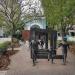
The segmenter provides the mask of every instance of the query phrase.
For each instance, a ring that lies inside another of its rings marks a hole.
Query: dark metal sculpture
[[[30,41],[29,39],[31,52],[31,57],[33,61],[33,65],[37,64],[36,63],[36,60],[39,59],[48,59],[49,62],[49,59],[52,59],[52,64],[54,59],[60,59],[58,58],[65,60],[65,57],[62,55],[56,55],[56,51],[57,37],[57,31],[55,30],[51,30],[49,28],[45,29],[34,28],[31,28],[30,32],[31,30],[30,37]],[[40,50],[39,46],[40,44],[39,39],[40,41],[43,36],[46,37],[42,40],[44,40],[45,48],[41,48]],[[50,40],[50,50],[48,47],[48,40]],[[50,34],[49,31],[49,29],[50,30]],[[65,61],[64,60],[64,62],[65,62]]]
[[[53,60],[56,56],[56,48],[57,36],[57,31],[53,30],[51,30],[50,37],[50,48],[51,46],[50,51],[51,49],[50,53],[51,52],[52,64],[53,62]]]

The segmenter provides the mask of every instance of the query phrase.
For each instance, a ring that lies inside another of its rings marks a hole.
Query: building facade
[[[31,28],[35,28],[46,29],[46,21],[45,17],[41,17],[39,18],[30,20],[25,23],[27,25],[24,26],[24,30],[22,32],[22,38],[26,40],[29,40],[30,34],[30,30]]]

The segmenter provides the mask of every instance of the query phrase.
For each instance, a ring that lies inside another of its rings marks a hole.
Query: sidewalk
[[[24,44],[24,45],[20,47],[20,51],[16,54],[11,57],[11,63],[9,66],[10,69],[6,71],[8,72],[4,72],[7,73],[4,75],[75,75],[75,58],[69,51],[67,60],[67,62],[68,60],[67,65],[63,66],[65,65],[62,65],[62,60],[58,59],[54,60],[55,62],[55,64],[51,64],[51,61],[47,61],[46,59],[39,59],[37,60],[38,62],[35,67],[33,67],[31,58],[30,57],[30,51],[28,45],[28,43]],[[0,75],[2,75],[1,73]],[[60,52],[60,49],[59,50]]]

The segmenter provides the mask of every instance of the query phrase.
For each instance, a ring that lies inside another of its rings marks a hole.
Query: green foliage
[[[4,53],[10,44],[10,42],[8,41],[5,42],[0,44],[0,54]]]
[[[0,0],[0,26],[4,26],[3,25],[7,28],[7,31],[5,32],[11,33],[11,34],[16,31],[15,28],[16,26],[16,28],[19,27],[15,25],[18,25],[21,20],[21,12],[20,3],[19,5],[18,0]]]
[[[5,48],[11,43],[8,41],[5,42],[0,44],[0,48]]]
[[[57,2],[59,1],[51,0],[42,0],[42,4],[44,9],[44,11],[47,21],[49,25],[55,25],[56,24],[57,25],[60,21],[59,22],[60,18],[59,20],[60,14],[57,14],[61,11],[58,9],[58,3]]]
[[[75,17],[74,19],[75,11],[75,0],[41,0],[44,11],[44,13],[45,15],[49,26],[54,27],[56,27],[56,25],[61,25],[61,21],[62,23],[62,28],[64,25],[71,24],[73,23],[71,22],[75,23]]]

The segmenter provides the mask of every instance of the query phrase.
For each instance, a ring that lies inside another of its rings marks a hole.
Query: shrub
[[[10,43],[11,42],[7,41],[5,42],[0,44],[0,54],[4,54],[2,53],[6,52],[7,49]]]

